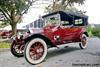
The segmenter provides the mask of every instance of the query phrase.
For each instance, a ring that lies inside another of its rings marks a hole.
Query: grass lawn
[[[0,42],[0,48],[10,48],[10,44],[12,43],[3,42]]]

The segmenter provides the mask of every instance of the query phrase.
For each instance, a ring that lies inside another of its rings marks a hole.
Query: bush
[[[90,37],[93,36],[92,31],[91,25],[88,25],[86,28],[86,32],[87,30],[88,34]]]
[[[100,38],[100,28],[95,28],[92,30],[92,34],[95,36],[99,36]]]

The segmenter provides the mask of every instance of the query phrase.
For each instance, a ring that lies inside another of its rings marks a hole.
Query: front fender
[[[52,46],[50,47],[54,47],[53,43],[45,36],[41,34],[34,34],[24,39],[25,43],[26,43],[35,38],[39,38],[43,39],[46,43],[46,44]]]

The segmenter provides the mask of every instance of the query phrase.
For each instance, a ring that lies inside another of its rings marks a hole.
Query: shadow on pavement
[[[86,53],[91,55],[100,56],[100,52],[93,53],[91,52],[86,52]]]
[[[66,53],[68,53],[78,50],[82,50],[78,47],[69,47],[65,48],[61,48],[50,50],[48,50],[48,53],[46,59],[48,59],[55,56],[62,55]]]

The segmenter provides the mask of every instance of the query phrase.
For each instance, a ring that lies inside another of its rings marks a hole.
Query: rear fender
[[[82,33],[85,34],[88,38],[89,36],[87,32],[86,32]]]

